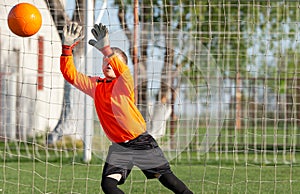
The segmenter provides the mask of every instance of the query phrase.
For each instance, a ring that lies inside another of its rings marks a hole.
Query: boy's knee
[[[119,189],[118,189],[117,185],[119,181],[113,178],[107,177],[103,177],[101,183],[101,187],[104,193],[107,194],[124,194],[124,192]]]

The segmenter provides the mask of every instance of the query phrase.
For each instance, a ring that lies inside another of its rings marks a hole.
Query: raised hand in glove
[[[108,56],[112,54],[114,54],[113,53],[110,47],[109,36],[108,30],[106,26],[101,23],[98,25],[99,24],[95,24],[93,29],[91,31],[93,35],[96,40],[93,39],[89,40],[89,44],[93,46],[97,49],[101,51],[102,52],[104,56]]]
[[[82,34],[82,26],[75,22],[71,22],[70,24],[66,24],[63,29],[62,42],[62,54],[67,56],[72,55],[72,51],[73,49],[84,37]]]

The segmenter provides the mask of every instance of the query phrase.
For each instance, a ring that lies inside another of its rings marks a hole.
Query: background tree
[[[234,125],[236,129],[240,129],[242,124],[241,120],[242,98],[242,83],[241,78],[254,78],[261,75],[266,77],[270,76],[285,77],[294,81],[293,89],[286,91],[295,97],[286,99],[296,100],[295,110],[299,110],[299,101],[300,91],[295,89],[299,84],[296,74],[282,74],[287,71],[292,72],[297,72],[297,61],[289,60],[286,71],[282,71],[282,60],[278,60],[275,64],[270,65],[269,58],[260,59],[256,56],[262,56],[267,53],[277,53],[276,56],[292,56],[291,52],[298,49],[292,42],[297,42],[297,25],[286,25],[297,21],[299,9],[288,9],[292,7],[297,7],[297,2],[256,2],[253,6],[246,1],[230,1],[225,3],[218,1],[194,1],[191,7],[191,2],[187,0],[178,1],[174,0],[164,2],[157,0],[146,0],[140,2],[139,17],[140,30],[139,63],[139,77],[138,92],[140,108],[145,117],[148,101],[147,86],[147,63],[150,54],[149,49],[154,40],[159,40],[160,43],[154,46],[164,49],[163,64],[161,80],[161,85],[157,100],[161,101],[167,97],[167,101],[174,105],[175,99],[171,93],[176,91],[176,75],[183,70],[185,75],[189,75],[191,80],[197,82],[201,79],[210,79],[195,67],[197,62],[194,57],[195,51],[201,49],[185,45],[185,47],[178,45],[175,40],[182,40],[182,36],[179,32],[188,33],[195,41],[204,46],[213,57],[223,73],[224,77],[235,81],[231,82],[235,89],[235,93],[232,97],[232,103],[234,107]],[[63,25],[67,21],[72,20],[81,22],[85,20],[79,17],[84,15],[85,0],[77,0],[76,7],[72,18],[68,18],[60,0],[47,0],[49,8],[57,28],[61,35]],[[133,38],[132,27],[133,0],[116,0],[115,4],[118,8],[118,17],[122,27],[132,47]],[[68,86],[65,84],[65,110],[68,110]],[[255,74],[248,70],[250,66],[258,63]],[[182,55],[188,56],[184,59],[179,59],[176,53],[180,49]],[[251,48],[260,51],[254,55],[248,53]],[[278,79],[282,85],[288,85],[285,79]],[[299,122],[300,113],[296,112],[296,117]],[[83,54],[79,48],[76,52]],[[266,76],[264,72],[272,72]],[[270,70],[274,67],[274,71],[265,71]],[[61,116],[65,117],[66,111]],[[264,42],[265,39],[272,40]],[[285,42],[281,40],[290,40]]]
[[[72,18],[69,18],[63,5],[61,0],[47,0],[46,2],[50,11],[52,17],[55,25],[59,33],[60,37],[62,37],[63,29],[63,28],[66,23],[71,21],[75,21],[83,25],[84,25],[85,18],[84,20],[85,14],[84,10],[85,6],[85,1],[87,0],[77,0],[77,1]],[[61,125],[66,121],[68,116],[69,116],[71,109],[71,105],[70,94],[71,88],[70,84],[66,81],[64,81],[64,87],[63,104],[63,108],[61,113],[60,118],[56,126],[53,131],[54,132],[49,133],[47,139],[47,143],[52,143],[58,139],[63,134]],[[82,56],[84,51],[83,49],[84,47],[82,40],[76,47],[74,51],[74,55],[77,56]]]

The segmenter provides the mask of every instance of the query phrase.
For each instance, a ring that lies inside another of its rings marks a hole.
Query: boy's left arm
[[[111,64],[117,77],[118,77],[126,71],[129,70],[128,66],[118,59],[118,56],[116,56],[110,46],[109,37],[109,35],[107,27],[101,23],[99,24],[95,24],[92,30],[91,31],[95,39],[93,39],[89,40],[89,44],[93,46],[103,54],[106,62]]]
[[[109,39],[109,35],[107,27],[101,23],[99,25],[95,23],[94,27],[91,32],[93,33],[95,39],[93,39],[89,40],[89,44],[93,46],[102,53],[105,57],[105,62],[110,63],[113,68],[114,72],[118,78],[121,76],[123,81],[127,89],[130,90],[133,88],[133,80],[130,71],[128,67],[123,61],[119,59],[117,54],[114,54],[113,50],[111,49]]]
[[[101,52],[105,57],[109,57],[113,55],[114,54],[110,46],[109,37],[109,35],[107,27],[101,23],[98,25],[99,24],[95,24],[93,29],[91,31],[95,39],[93,39],[89,40],[89,44],[93,46]]]

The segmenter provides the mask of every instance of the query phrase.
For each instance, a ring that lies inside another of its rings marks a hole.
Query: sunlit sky
[[[75,8],[75,6],[76,0],[66,0],[66,7],[67,15],[68,13],[69,17],[71,17]],[[104,1],[102,0],[96,0],[94,7],[95,7],[95,18],[96,20],[99,15],[101,10],[102,10],[101,8],[103,4]],[[109,2],[106,7],[111,7],[112,5],[111,1],[106,1]],[[108,18],[104,18],[102,19],[106,19]]]

